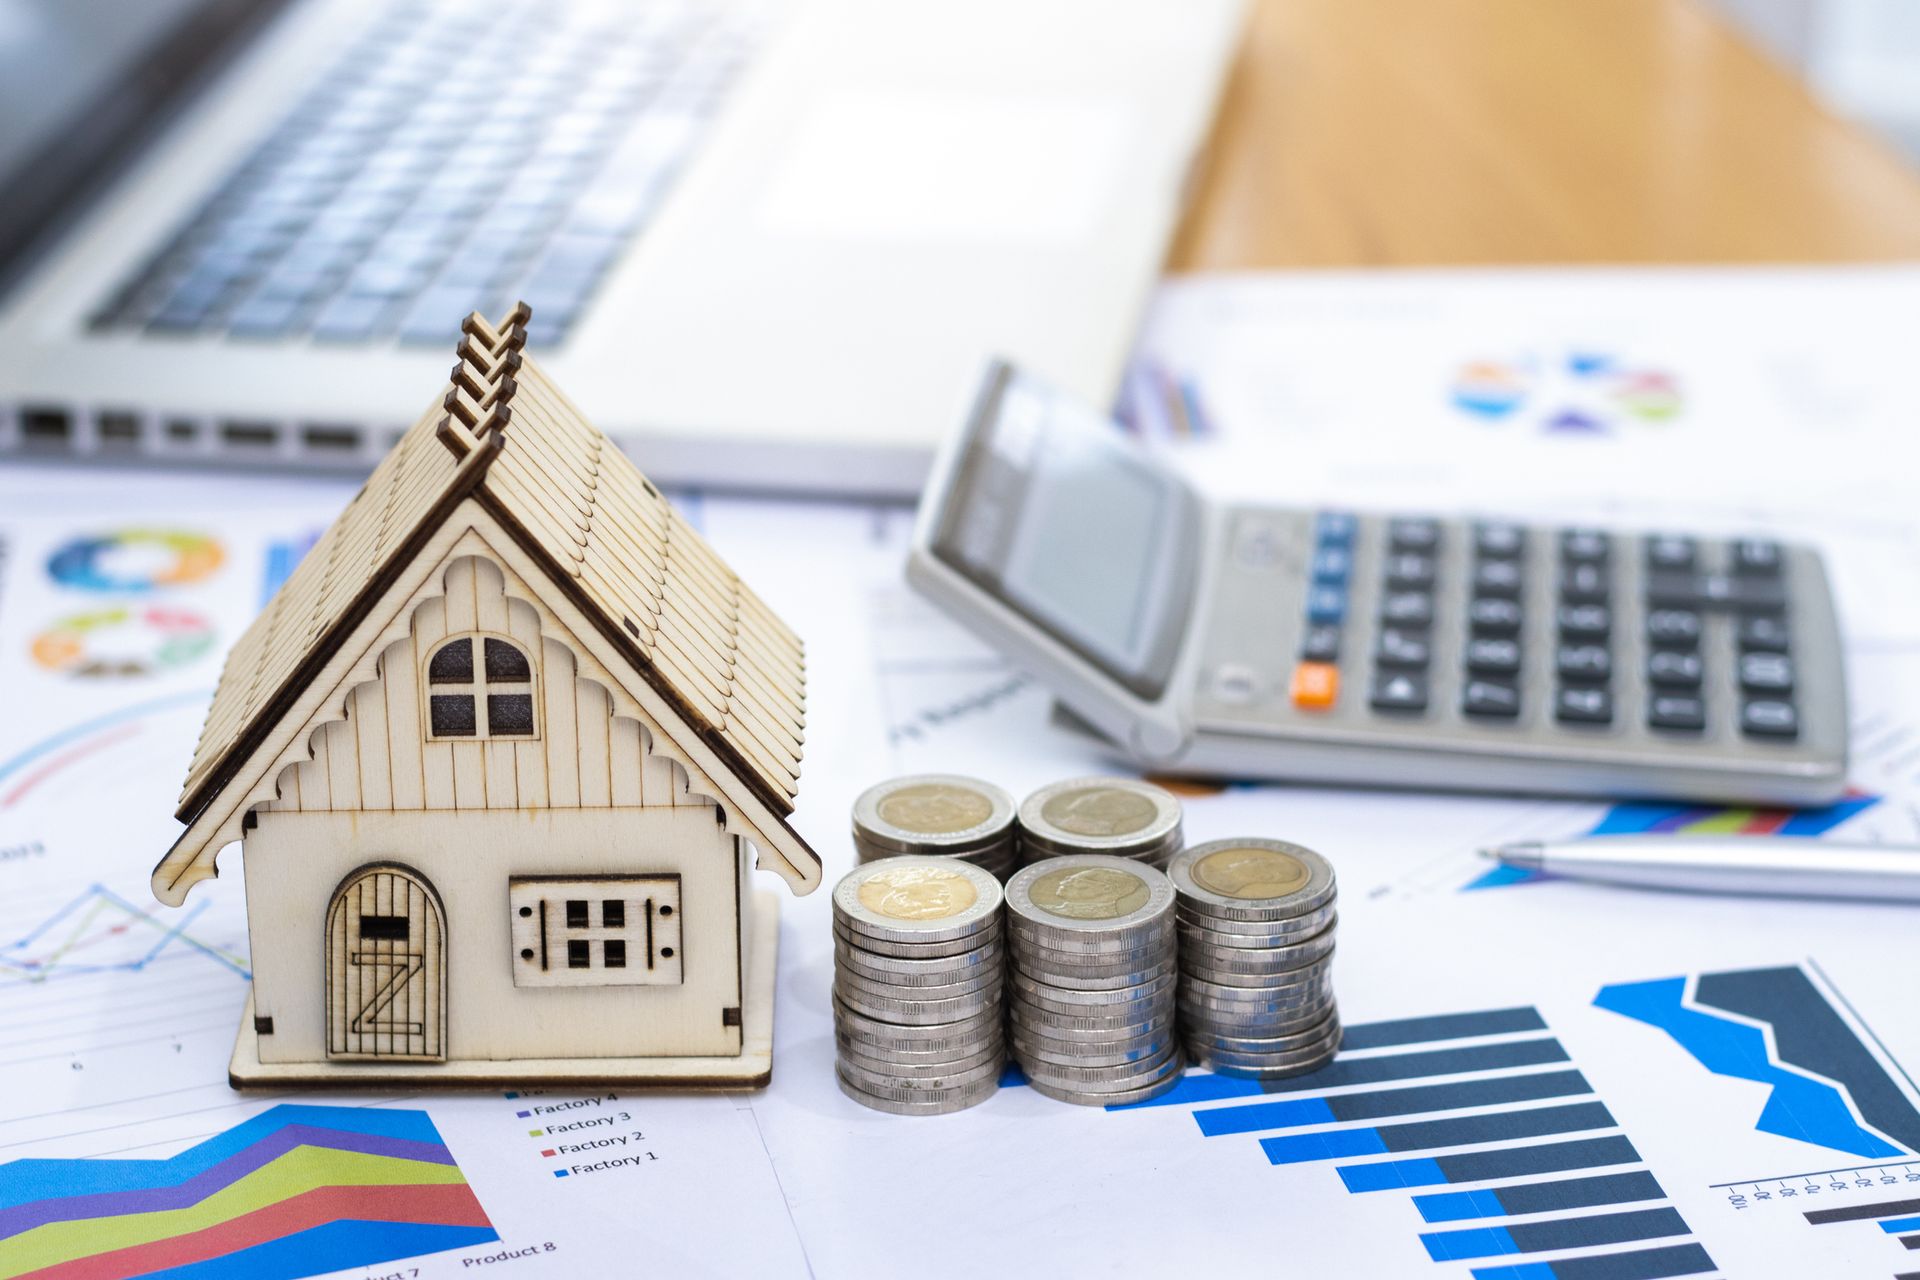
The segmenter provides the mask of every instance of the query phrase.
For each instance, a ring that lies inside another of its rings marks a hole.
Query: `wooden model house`
[[[153,873],[154,894],[177,906],[229,842],[242,841],[254,984],[230,1071],[236,1085],[462,1083],[549,1080],[755,1085],[769,1077],[777,896],[752,891],[750,850],[801,894],[819,885],[820,861],[787,823],[797,790],[804,706],[803,646],[523,352],[525,304],[497,328],[470,316],[446,395],[408,431],[230,654],[177,810],[187,829]]]

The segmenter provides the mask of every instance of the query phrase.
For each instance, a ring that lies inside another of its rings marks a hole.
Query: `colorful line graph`
[[[87,1159],[22,1159],[0,1166],[0,1274],[52,1280],[156,1274],[199,1280],[286,1280],[496,1241],[497,1233],[428,1115],[424,1111],[280,1104],[171,1158],[147,1160]]]
[[[1701,975],[1693,981],[1680,977],[1606,986],[1596,997],[1595,1005],[1660,1029],[1712,1074],[1767,1084],[1771,1093],[1755,1123],[1756,1129],[1864,1158],[1897,1157],[1920,1149],[1920,1112],[1801,967],[1791,966]]]
[[[1822,837],[1882,802],[1880,795],[1854,793],[1828,806],[1804,809],[1717,807],[1645,802],[1627,802],[1613,805],[1586,835],[1680,834],[1687,835],[1773,835],[1795,837]],[[1467,891],[1506,887],[1552,879],[1548,874],[1519,868],[1495,867],[1462,886]]]
[[[0,987],[45,982],[71,976],[109,972],[139,972],[170,951],[194,952],[246,979],[251,979],[246,958],[194,936],[189,930],[209,904],[200,903],[169,924],[155,917],[159,905],[138,906],[105,886],[94,883],[20,937],[0,946]]]

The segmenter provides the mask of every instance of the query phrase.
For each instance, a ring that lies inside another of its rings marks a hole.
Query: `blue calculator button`
[[[1357,531],[1357,518],[1350,513],[1332,512],[1323,512],[1316,518],[1315,541],[1322,547],[1350,547]]]
[[[1307,616],[1309,621],[1316,624],[1337,624],[1344,620],[1347,602],[1346,592],[1338,586],[1317,585],[1309,589],[1307,596]]]
[[[1350,551],[1341,546],[1323,546],[1314,553],[1312,565],[1312,576],[1316,582],[1339,585],[1345,583],[1350,575],[1352,560]]]

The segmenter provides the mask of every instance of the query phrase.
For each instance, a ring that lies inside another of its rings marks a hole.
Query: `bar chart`
[[[1202,1139],[1253,1141],[1271,1167],[1328,1164],[1348,1195],[1408,1195],[1423,1225],[1418,1241],[1433,1263],[1464,1263],[1473,1280],[1649,1280],[1714,1273],[1717,1265],[1614,1116],[1535,1007],[1519,1006],[1348,1026],[1339,1058],[1317,1073],[1258,1083],[1195,1073],[1162,1098],[1120,1110],[1188,1106]]]

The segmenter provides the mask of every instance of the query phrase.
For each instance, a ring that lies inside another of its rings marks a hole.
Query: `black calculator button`
[[[1647,677],[1650,684],[1669,689],[1698,689],[1702,683],[1704,667],[1700,654],[1695,650],[1655,649],[1647,655]]]
[[[1481,560],[1475,567],[1473,573],[1473,589],[1476,595],[1506,598],[1517,598],[1521,589],[1522,572],[1518,563],[1511,560]]]
[[[1757,652],[1786,653],[1790,650],[1789,628],[1782,618],[1763,615],[1740,618],[1737,630],[1738,643],[1743,652]]]
[[[1413,553],[1399,553],[1388,556],[1386,566],[1386,580],[1389,588],[1404,590],[1427,590],[1434,585],[1437,571],[1434,559],[1430,556]]]
[[[1694,648],[1698,646],[1702,630],[1701,615],[1690,610],[1680,609],[1656,609],[1649,613],[1647,619],[1647,638],[1654,645],[1672,648]]]
[[[1375,711],[1406,713],[1424,712],[1428,704],[1428,684],[1425,675],[1408,672],[1378,672],[1375,676],[1370,696],[1370,705]]]
[[[1407,627],[1424,627],[1431,624],[1433,616],[1433,597],[1426,592],[1409,591],[1405,592],[1390,592],[1382,598],[1380,618],[1388,626]]]
[[[1569,563],[1603,564],[1608,560],[1610,552],[1610,538],[1604,531],[1588,529],[1570,529],[1562,532],[1559,541],[1560,552],[1563,560]]]
[[[1674,573],[1660,572],[1647,575],[1646,598],[1653,607],[1674,607],[1686,609],[1729,609],[1752,613],[1775,613],[1786,606],[1785,584],[1778,578],[1734,576],[1722,573]]]
[[[1387,628],[1380,633],[1376,647],[1375,660],[1380,667],[1408,670],[1423,670],[1429,665],[1431,658],[1430,644],[1424,632]]]
[[[1468,606],[1469,623],[1475,635],[1511,635],[1519,633],[1522,621],[1522,612],[1518,603],[1512,600],[1482,597],[1473,599]]]
[[[1790,739],[1798,737],[1798,724],[1797,711],[1791,702],[1775,699],[1753,699],[1745,702],[1741,710],[1741,728],[1745,735]]]
[[[1556,652],[1556,671],[1563,680],[1603,682],[1610,678],[1612,668],[1611,653],[1606,647],[1596,644],[1561,644]]]
[[[1440,527],[1438,521],[1428,518],[1397,518],[1390,521],[1388,527],[1389,549],[1396,553],[1432,553],[1438,549],[1440,542]]]
[[[1793,664],[1791,658],[1783,654],[1756,651],[1742,654],[1738,662],[1738,679],[1743,690],[1756,694],[1784,694],[1792,691],[1794,682]]]
[[[1648,723],[1651,728],[1664,730],[1697,732],[1705,729],[1705,704],[1700,696],[1687,694],[1658,693],[1651,698],[1648,705]]]
[[[1488,637],[1469,640],[1466,650],[1466,665],[1468,670],[1476,675],[1499,676],[1518,674],[1521,663],[1520,647],[1517,639]]]
[[[1481,522],[1474,527],[1474,547],[1477,555],[1483,559],[1516,559],[1522,556],[1525,546],[1525,533],[1522,527],[1516,524],[1504,522]]]
[[[1520,705],[1519,689],[1510,682],[1485,679],[1473,679],[1465,684],[1462,695],[1462,711],[1465,715],[1477,717],[1511,719],[1518,716]]]
[[[1322,547],[1350,547],[1357,531],[1357,518],[1350,513],[1338,512],[1321,512],[1315,520],[1315,542]]]
[[[1311,624],[1338,624],[1344,621],[1347,603],[1347,594],[1343,587],[1330,584],[1318,584],[1308,588],[1306,604],[1306,616]]]
[[[1651,570],[1690,571],[1695,567],[1697,555],[1697,543],[1693,538],[1679,535],[1657,534],[1646,538],[1646,564]]]
[[[1762,539],[1742,539],[1734,544],[1732,560],[1735,572],[1742,575],[1763,576],[1778,576],[1782,566],[1782,550],[1779,543]]]
[[[1561,605],[1555,613],[1559,636],[1565,640],[1604,640],[1609,636],[1611,628],[1611,610],[1604,604]]]
[[[1564,566],[1560,584],[1560,595],[1562,600],[1571,603],[1605,603],[1609,594],[1609,578],[1605,567],[1596,563],[1579,562]]]
[[[1555,717],[1559,722],[1596,725],[1611,724],[1613,717],[1613,704],[1610,692],[1606,688],[1587,686],[1563,686],[1557,690],[1555,700]]]
[[[1341,642],[1341,627],[1330,625],[1310,625],[1306,629],[1302,639],[1299,656],[1301,660],[1312,662],[1333,662],[1337,660]]]
[[[1352,559],[1351,553],[1347,548],[1336,546],[1323,546],[1314,551],[1312,562],[1312,578],[1319,583],[1343,584],[1350,575]]]

